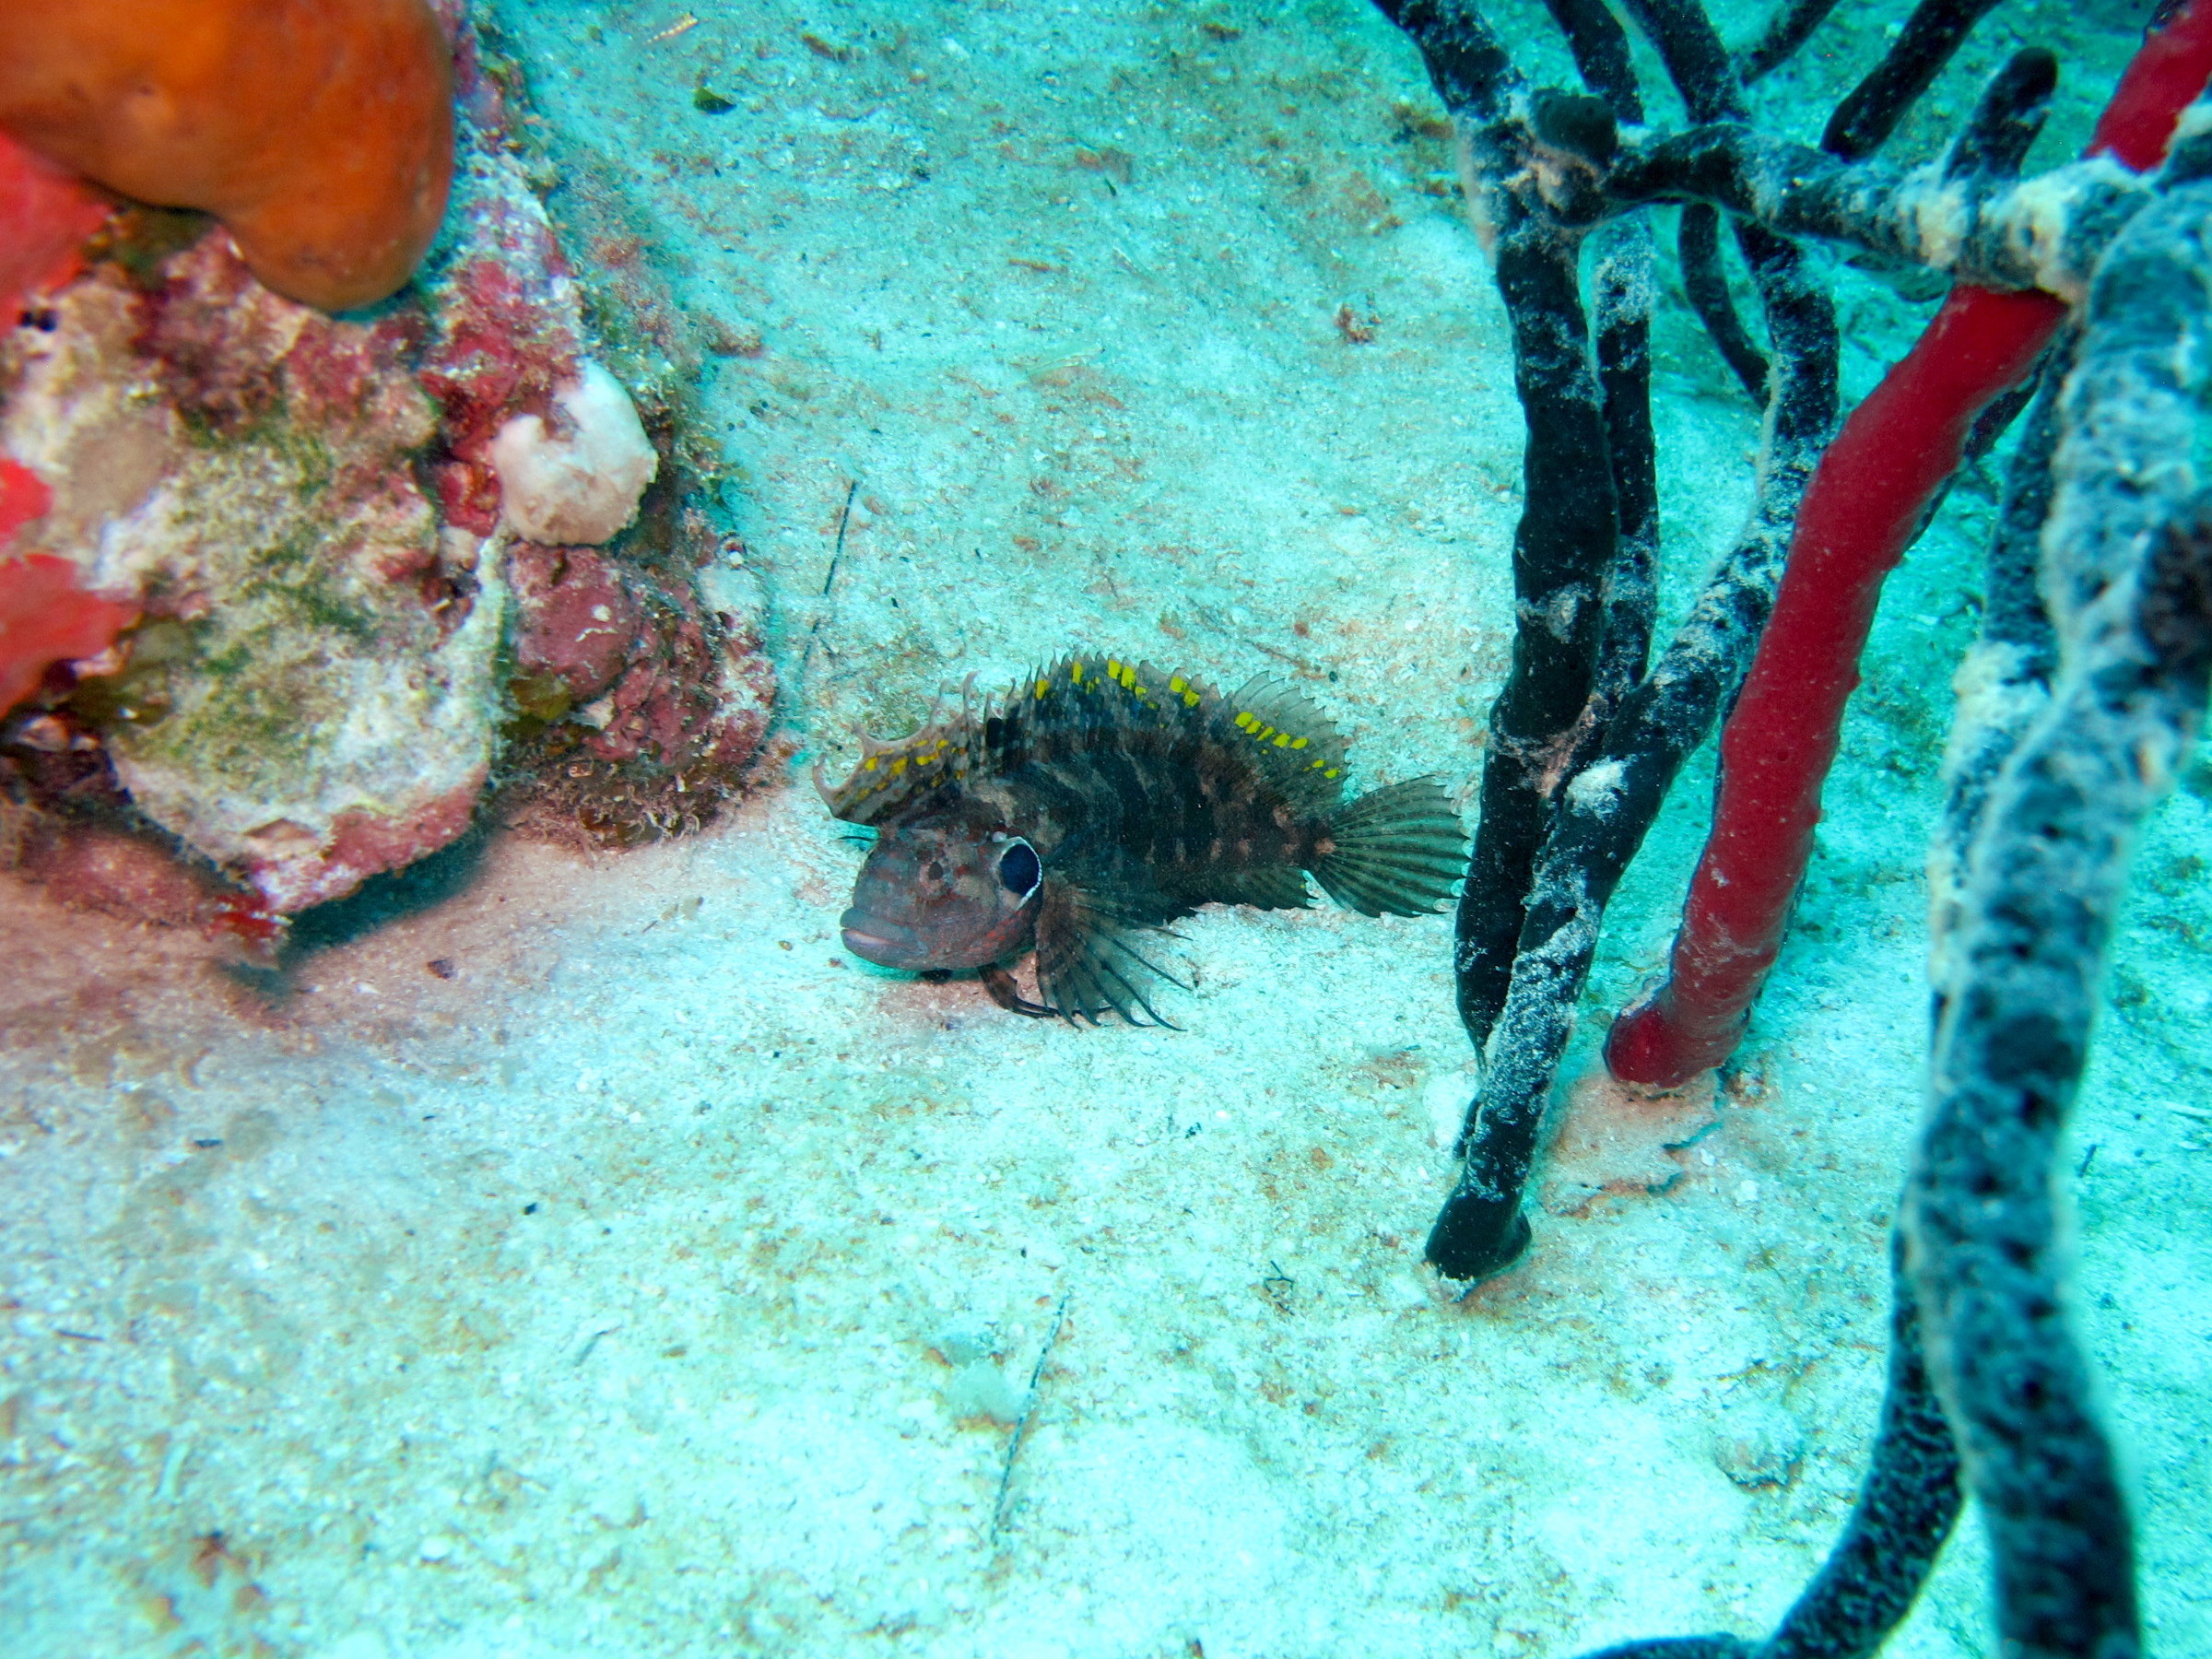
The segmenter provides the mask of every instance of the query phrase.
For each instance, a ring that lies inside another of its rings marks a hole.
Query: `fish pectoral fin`
[[[1011,971],[1003,966],[993,965],[982,969],[979,977],[994,1003],[1010,1012],[1032,1018],[1057,1018],[1057,1010],[1040,1003],[1032,1002],[1023,996]]]
[[[1133,949],[1126,935],[1148,925],[1095,893],[1074,884],[1048,882],[1039,909],[1037,929],[1037,974],[1040,1003],[1045,1011],[1070,1021],[1100,1024],[1109,1012],[1131,1025],[1177,1029],[1150,1005],[1139,984],[1147,974],[1185,989],[1191,988]]]

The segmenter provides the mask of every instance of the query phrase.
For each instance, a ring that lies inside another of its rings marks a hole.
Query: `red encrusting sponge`
[[[54,664],[95,656],[107,650],[138,615],[135,606],[85,592],[77,584],[77,568],[70,561],[45,554],[8,559],[5,554],[19,528],[43,515],[51,502],[51,491],[33,472],[13,461],[0,456],[0,713],[11,709],[39,688]]]
[[[39,688],[53,664],[98,655],[137,617],[135,607],[82,591],[74,563],[46,554],[7,559],[18,530],[46,513],[52,492],[36,474],[14,460],[0,455],[0,713],[5,713]],[[80,247],[112,211],[108,199],[66,171],[27,149],[0,131],[0,325],[12,325],[25,301],[72,278],[81,265]]]
[[[81,264],[80,246],[106,220],[112,206],[100,193],[64,169],[28,149],[0,129],[0,327],[12,325],[22,301],[40,291],[60,287],[73,276]]]

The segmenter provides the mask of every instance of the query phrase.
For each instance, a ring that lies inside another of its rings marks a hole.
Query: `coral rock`
[[[222,218],[256,276],[278,294],[331,310],[359,306],[382,299],[405,283],[433,238],[443,214],[453,163],[451,47],[424,0],[345,0],[344,4],[302,5],[294,0],[11,0],[0,33],[0,123],[31,148],[113,189],[148,203],[205,209]]]
[[[396,802],[392,812],[353,806],[339,812],[321,830],[280,819],[248,835],[250,850],[242,860],[245,874],[276,913],[288,915],[350,891],[368,877],[403,866],[453,841],[468,828],[486,777],[482,768],[442,794],[426,797],[419,792]]]
[[[147,593],[162,627],[144,631],[123,679],[132,712],[107,735],[116,772],[140,810],[206,855],[250,877],[276,909],[288,912],[344,890],[376,865],[364,848],[394,860],[415,856],[459,832],[453,800],[474,796],[487,772],[501,702],[495,662],[505,606],[498,573],[447,567],[452,551],[414,478],[414,460],[435,433],[434,412],[403,361],[412,325],[401,317],[369,325],[341,322],[275,296],[250,278],[218,234],[170,261],[159,292],[137,296],[105,270],[57,296],[58,328],[29,340],[0,432],[0,443],[53,480],[54,503],[32,532],[45,549],[79,566],[92,586]]]
[[[633,653],[643,618],[643,609],[609,560],[590,547],[560,548],[524,544],[514,550],[509,566],[519,614],[514,643],[515,665],[525,680],[537,682],[533,699],[553,719],[598,696],[612,685]]]
[[[764,735],[773,698],[773,679],[750,623],[760,606],[747,573],[715,557],[696,582],[623,565],[597,548],[522,546],[511,559],[515,606],[513,700],[528,731],[515,757],[526,775],[511,820],[537,833],[607,845],[630,844],[706,823],[733,793]],[[704,533],[688,512],[678,526],[679,541]]]
[[[497,761],[510,815],[559,837],[623,844],[703,824],[736,788],[765,728],[773,686],[754,629],[762,605],[736,546],[713,531],[669,386],[678,371],[610,339],[662,451],[615,375],[586,362],[582,294],[518,161],[472,123],[505,120],[505,91],[483,71],[462,0],[438,0],[440,24],[453,30],[465,146],[449,229],[415,288],[369,320],[337,319],[277,296],[253,276],[221,229],[138,207],[119,214],[89,273],[65,277],[35,326],[0,333],[0,549],[19,527],[18,582],[40,582],[40,626],[73,621],[67,606],[135,601],[145,616],[103,656],[113,626],[43,644],[27,670],[42,706],[0,728],[0,798],[53,821],[166,838],[248,888],[224,900],[220,925],[251,941],[281,938],[284,917],[442,846],[468,827]]]

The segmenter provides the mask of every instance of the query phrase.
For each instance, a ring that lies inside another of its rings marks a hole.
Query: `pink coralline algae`
[[[582,298],[542,207],[511,159],[501,155],[473,158],[460,182],[455,211],[463,225],[461,246],[426,282],[435,330],[420,371],[421,384],[440,404],[442,456],[433,465],[441,502],[450,523],[486,535],[497,525],[501,503],[491,448],[503,424],[519,415],[550,415],[556,388],[576,378],[582,355]]]
[[[29,621],[0,615],[0,647],[52,632],[0,735],[0,791],[12,812],[47,815],[28,867],[89,903],[147,882],[143,863],[119,854],[114,836],[174,846],[238,886],[218,903],[194,877],[156,913],[254,932],[451,842],[497,788],[524,829],[610,844],[703,824],[735,789],[764,729],[772,688],[754,635],[753,607],[675,441],[681,418],[662,386],[641,429],[584,323],[583,288],[500,128],[514,90],[484,73],[474,35],[452,0],[440,10],[455,30],[463,146],[445,236],[416,285],[371,315],[333,317],[268,293],[205,219],[126,208],[95,245],[88,269],[48,263],[20,325],[0,335],[0,466],[18,488],[14,559],[0,566],[0,606],[36,586]],[[571,415],[578,386],[615,413],[617,483],[581,493],[591,512],[534,520],[603,538],[605,545],[547,547],[526,540],[504,505],[493,450],[503,429],[541,437],[558,463],[595,453]]]
[[[509,564],[515,592],[526,608],[527,621],[516,630],[514,650],[517,668],[534,688],[530,695],[541,704],[547,697],[559,697],[566,708],[583,705],[608,689],[628,664],[643,618],[643,608],[611,561],[595,548],[527,545],[516,549]]]
[[[625,844],[695,827],[712,815],[714,802],[731,791],[765,732],[773,686],[749,624],[735,613],[708,611],[691,586],[624,567],[598,547],[518,547],[510,562],[516,605],[513,699],[523,727],[517,749],[535,759],[528,786],[516,791],[520,819],[559,835],[570,825],[601,844]]]

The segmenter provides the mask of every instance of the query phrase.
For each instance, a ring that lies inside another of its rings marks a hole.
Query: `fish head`
[[[974,969],[993,964],[1030,941],[1044,875],[1040,856],[1029,841],[1003,827],[951,818],[885,828],[869,854],[855,882],[852,903],[840,920],[843,944],[855,955],[878,966],[907,971]]]

